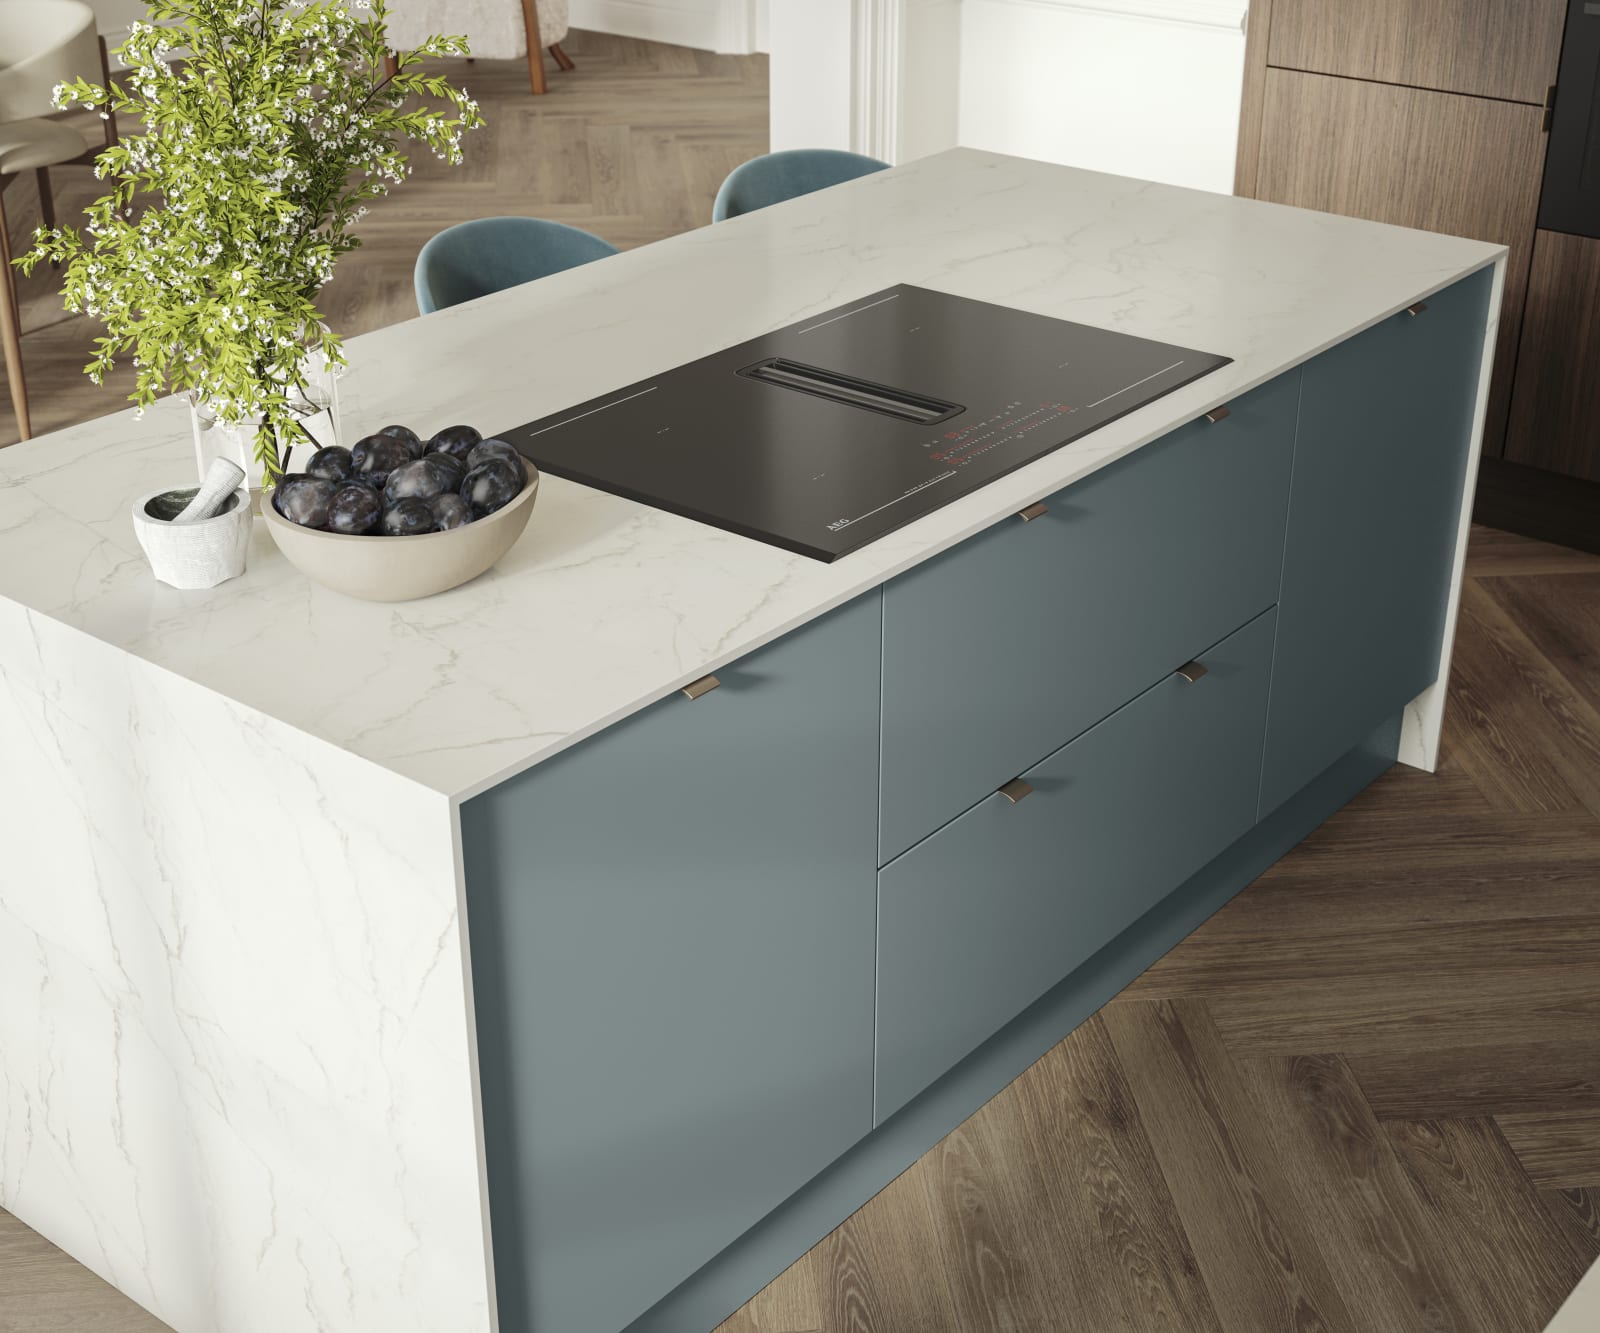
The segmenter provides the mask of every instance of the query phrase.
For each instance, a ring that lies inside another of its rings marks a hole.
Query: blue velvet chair
[[[424,245],[417,258],[413,275],[418,309],[424,315],[513,286],[527,282],[618,253],[614,246],[584,230],[552,221],[523,217],[493,217],[461,223],[437,234]]]
[[[731,172],[720,187],[713,206],[713,222],[719,222],[748,212],[886,169],[888,164],[868,156],[833,149],[798,149],[771,153],[745,162]]]

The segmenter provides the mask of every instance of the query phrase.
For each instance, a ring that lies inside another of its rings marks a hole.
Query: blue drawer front
[[[879,854],[885,863],[1156,681],[1201,645],[1215,642],[1276,601],[1300,379],[1294,371],[1233,402],[1228,419],[1191,424],[1053,496],[1046,515],[1025,523],[1010,519],[887,585],[884,596],[883,784]]]
[[[1485,270],[1431,297],[1421,315],[1397,314],[1305,364],[1263,781],[1261,814],[1272,811],[1436,679],[1492,278]]]
[[[875,1120],[884,1120],[1253,826],[1256,807],[1274,624],[1270,610],[1198,658],[1208,673],[1193,683],[1174,673],[1024,775],[1035,790],[1015,804],[995,793],[880,871]]]
[[[880,608],[876,591],[719,672],[721,686],[693,702],[677,694],[464,805],[461,815],[489,1191],[502,1329],[617,1333],[871,1129],[878,688]]]

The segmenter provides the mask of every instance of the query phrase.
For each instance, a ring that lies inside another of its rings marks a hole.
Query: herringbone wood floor
[[[1600,1251],[1600,559],[1481,529],[1474,530],[1443,763],[1435,776],[1397,767],[1307,840],[734,1316],[720,1333],[1110,1332],[1325,1333],[1538,1333]]]
[[[765,56],[732,56],[577,31],[563,45],[579,66],[569,74],[550,69],[550,93],[531,98],[523,61],[441,62],[440,68],[469,89],[482,106],[487,125],[464,140],[465,164],[453,169],[423,150],[413,155],[415,174],[392,198],[378,203],[362,227],[363,246],[343,260],[321,303],[331,325],[348,337],[416,316],[411,272],[418,249],[432,234],[454,223],[488,215],[527,213],[581,226],[626,249],[709,222],[714,192],[730,169],[767,148],[767,62]],[[88,320],[63,314],[55,274],[43,266],[20,282],[24,358],[35,435],[120,409],[133,383],[123,366],[98,389],[81,374],[97,330]],[[38,219],[37,197],[31,172],[5,191],[4,201],[14,253],[24,253]],[[85,166],[52,172],[59,220],[72,222],[104,188]],[[17,439],[16,418],[0,381],[0,445]],[[80,120],[91,141],[101,132],[97,119]]]
[[[1600,1246],[1600,558],[1476,530],[1440,773],[1394,769],[735,1315],[722,1333],[1090,1333],[1209,1330],[1225,1333],[1540,1330]],[[558,77],[547,104],[529,105],[514,66],[469,75],[494,117],[466,179],[424,180],[338,278],[341,327],[355,331],[410,314],[410,256],[438,225],[479,213],[528,210],[589,226],[620,243],[640,242],[702,219],[723,170],[762,147],[764,109],[761,64],[598,38],[577,40],[578,74]],[[53,1329],[151,1333],[160,1326],[14,1220],[0,1213],[0,1333]],[[49,426],[110,407],[76,383],[77,350],[62,360]],[[30,326],[48,303],[32,296]]]

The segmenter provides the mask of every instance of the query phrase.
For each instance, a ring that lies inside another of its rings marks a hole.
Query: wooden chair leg
[[[47,167],[36,168],[37,189],[42,225],[48,229],[55,229],[56,221],[52,190]],[[50,263],[51,270],[59,270],[60,264],[58,260],[52,259]]]
[[[539,42],[539,25],[536,0],[521,0],[524,17],[531,90],[533,95],[543,95],[548,91],[543,63],[543,52]]]
[[[116,146],[119,141],[115,110],[109,104],[105,107],[106,117],[104,123],[104,142],[107,147]],[[103,85],[108,91],[112,89],[107,45],[103,36],[98,39],[102,67]]]
[[[11,400],[18,420],[20,439],[31,439],[31,426],[22,361],[20,339],[20,318],[7,222],[5,217],[2,194],[0,194],[0,269],[3,273],[4,292],[0,294],[0,347],[3,351]]]
[[[46,167],[38,167],[36,171],[36,175],[42,224],[48,229],[55,229],[56,221],[50,178]]]
[[[561,71],[572,71],[575,67],[574,63],[564,51],[560,43],[555,43],[548,48]]]

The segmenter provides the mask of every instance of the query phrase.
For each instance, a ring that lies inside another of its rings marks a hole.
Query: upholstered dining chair
[[[0,346],[3,350],[10,393],[23,440],[32,435],[21,354],[20,315],[4,200],[5,190],[23,171],[35,171],[42,222],[49,227],[56,223],[48,168],[71,163],[91,163],[102,147],[88,148],[78,128],[54,117],[53,88],[61,82],[98,74],[102,85],[110,83],[105,44],[98,36],[94,11],[80,0],[5,0],[0,5],[0,287]],[[104,125],[104,147],[116,143],[115,117],[109,113]]]
[[[465,35],[472,59],[514,59],[527,56],[532,94],[541,96],[548,91],[542,50],[548,50],[561,71],[571,71],[575,66],[561,46],[568,32],[569,0],[393,0],[388,11],[387,33],[395,49],[413,49],[432,34],[444,33]],[[391,74],[395,68],[392,56],[388,65]]]
[[[514,216],[479,219],[453,226],[431,238],[420,251],[413,271],[419,313],[426,314],[616,254],[616,247],[583,229],[547,220]]]
[[[731,172],[721,186],[714,201],[712,221],[719,222],[774,204],[886,169],[889,164],[865,155],[834,149],[795,149],[772,153],[746,161]]]

